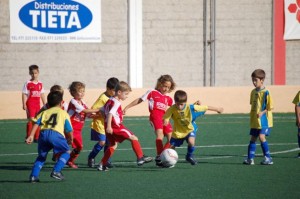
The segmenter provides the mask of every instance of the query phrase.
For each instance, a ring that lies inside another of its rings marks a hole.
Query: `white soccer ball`
[[[161,153],[160,158],[162,162],[163,166],[168,167],[172,167],[176,165],[174,164],[176,164],[178,160],[178,156],[177,152],[173,149],[169,148],[170,149],[166,149]]]

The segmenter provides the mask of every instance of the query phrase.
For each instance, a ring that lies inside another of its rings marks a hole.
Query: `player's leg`
[[[27,106],[26,112],[27,117],[26,130],[26,134],[25,138],[26,140],[29,136],[31,132],[31,130],[33,126],[33,124],[31,118],[32,118],[34,117],[32,113],[30,112],[32,112],[30,106],[28,106],[30,104],[26,103],[26,108]]]
[[[105,152],[103,158],[101,160],[97,169],[99,171],[108,171],[108,167],[104,165],[107,165],[107,163],[110,158],[114,153],[118,145],[118,144],[115,140],[112,134],[109,134],[108,133],[107,138],[109,142],[109,146]]]
[[[298,145],[300,149],[300,128],[298,126]],[[300,158],[300,152],[298,155],[298,158]]]
[[[131,142],[132,148],[135,154],[136,154],[137,160],[137,165],[140,166],[144,164],[144,163],[148,163],[152,161],[153,160],[152,157],[151,157],[144,155],[142,148],[138,139],[134,134],[131,134],[127,139]],[[127,129],[125,130],[125,129],[123,130],[128,131]]]
[[[272,129],[268,128],[266,129],[261,129],[259,136],[260,142],[261,142],[261,146],[263,153],[264,157],[265,157],[263,161],[260,163],[264,165],[269,165],[273,164],[273,163],[270,152],[267,140],[266,139],[266,135],[267,137],[270,133],[270,130]]]
[[[163,148],[163,150],[168,149],[166,148],[170,148],[170,142],[173,129],[172,128],[171,124],[170,123],[166,126],[163,126],[163,131],[164,135],[167,139],[167,140]]]
[[[196,133],[192,132],[187,136],[188,148],[187,147],[186,161],[187,161],[191,163],[191,165],[196,165],[197,163],[196,159],[194,158],[195,144],[195,134]]]
[[[259,133],[258,129],[250,129],[250,141],[248,147],[247,153],[247,157],[243,162],[243,164],[252,165],[254,165],[254,160],[256,149],[256,141],[258,137]]]
[[[73,135],[73,141],[72,145],[73,149],[70,155],[70,158],[67,164],[68,164],[68,166],[72,168],[77,169],[78,167],[75,163],[75,161],[78,157],[83,147],[82,140],[82,138],[81,131],[78,130],[74,130]]]
[[[109,158],[106,165],[108,168],[113,168],[114,167],[111,161],[111,158]],[[108,139],[106,139],[104,147],[104,154],[105,152],[109,147],[109,143]]]
[[[54,132],[52,138],[53,150],[55,154],[60,154],[60,155],[54,166],[50,176],[58,180],[63,180],[64,178],[64,177],[61,171],[64,167],[65,165],[68,161],[69,160],[71,151],[70,150],[67,141],[61,134]]]
[[[91,129],[91,140],[97,141],[97,142],[94,146],[91,152],[89,153],[88,158],[88,166],[90,167],[94,167],[95,165],[95,158],[105,145],[106,138],[105,134],[102,134],[97,132],[93,129]]]
[[[34,117],[37,115],[40,109],[40,104],[36,104],[38,105],[35,105],[33,111]],[[35,133],[34,140],[36,143],[38,141],[40,133],[40,128],[39,126]]]
[[[39,182],[39,174],[46,160],[48,152],[52,149],[52,145],[48,142],[48,132],[44,131],[46,132],[41,133],[41,139],[39,140],[38,147],[38,156],[35,161],[31,172],[29,181],[33,183],[38,182]]]
[[[155,142],[156,146],[156,154],[159,156],[163,150],[164,146],[163,148],[163,137],[164,139],[163,129],[156,129],[155,132],[156,138]]]

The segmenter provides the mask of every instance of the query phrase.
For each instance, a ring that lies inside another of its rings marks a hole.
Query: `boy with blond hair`
[[[87,115],[90,116],[90,114],[99,112],[99,109],[88,109],[87,105],[86,104],[83,100],[83,98],[85,94],[85,84],[81,82],[77,81],[73,81],[69,87],[70,94],[74,97],[72,98],[70,102],[68,107],[68,111],[67,111],[71,119],[72,126],[74,130],[73,134],[74,136],[73,142],[72,145],[73,149],[71,153],[70,158],[67,164],[70,168],[77,169],[78,167],[75,163],[75,161],[78,157],[80,153],[83,148],[82,131],[84,125],[85,119]]]
[[[115,93],[114,97],[110,98],[102,109],[105,115],[105,125],[106,135],[108,139],[109,143],[109,147],[105,152],[104,156],[99,164],[98,171],[108,171],[107,163],[109,159],[115,151],[118,143],[122,143],[125,139],[131,142],[132,148],[136,155],[137,159],[137,165],[140,166],[144,164],[152,161],[152,157],[149,157],[144,155],[140,144],[137,137],[128,129],[123,125],[123,111],[121,106],[121,102],[128,98],[128,96],[131,91],[131,87],[125,82],[121,81],[115,88]]]

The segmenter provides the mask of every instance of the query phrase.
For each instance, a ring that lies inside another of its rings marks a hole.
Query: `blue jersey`
[[[191,103],[190,108],[192,115],[192,123],[194,128],[194,132],[196,132],[198,129],[198,127],[195,121],[198,117],[203,116],[205,113],[205,111],[201,111],[197,112],[195,109],[194,104],[192,104]]]

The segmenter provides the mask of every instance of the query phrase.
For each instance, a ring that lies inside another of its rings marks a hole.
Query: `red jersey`
[[[160,115],[165,113],[168,107],[173,105],[173,99],[169,96],[165,95],[154,89],[147,91],[141,98],[143,101],[148,100],[148,106],[150,114],[153,114],[159,112]]]
[[[112,114],[112,118],[111,127],[114,128],[118,128],[120,127],[123,120],[123,113],[120,101],[119,101],[115,98],[113,97],[109,99],[104,106],[105,120],[105,126],[107,126],[107,117],[110,112]]]
[[[40,98],[42,93],[44,93],[44,90],[42,82],[38,81],[39,82],[35,82],[28,80],[24,85],[22,92],[23,93],[27,95],[27,99],[26,104],[32,105],[36,105],[40,106]]]
[[[83,112],[82,111],[88,108],[86,104],[82,101],[78,102],[77,100],[73,98],[70,102],[67,111],[70,117],[72,125],[74,130],[82,130],[86,116],[87,115]]]

